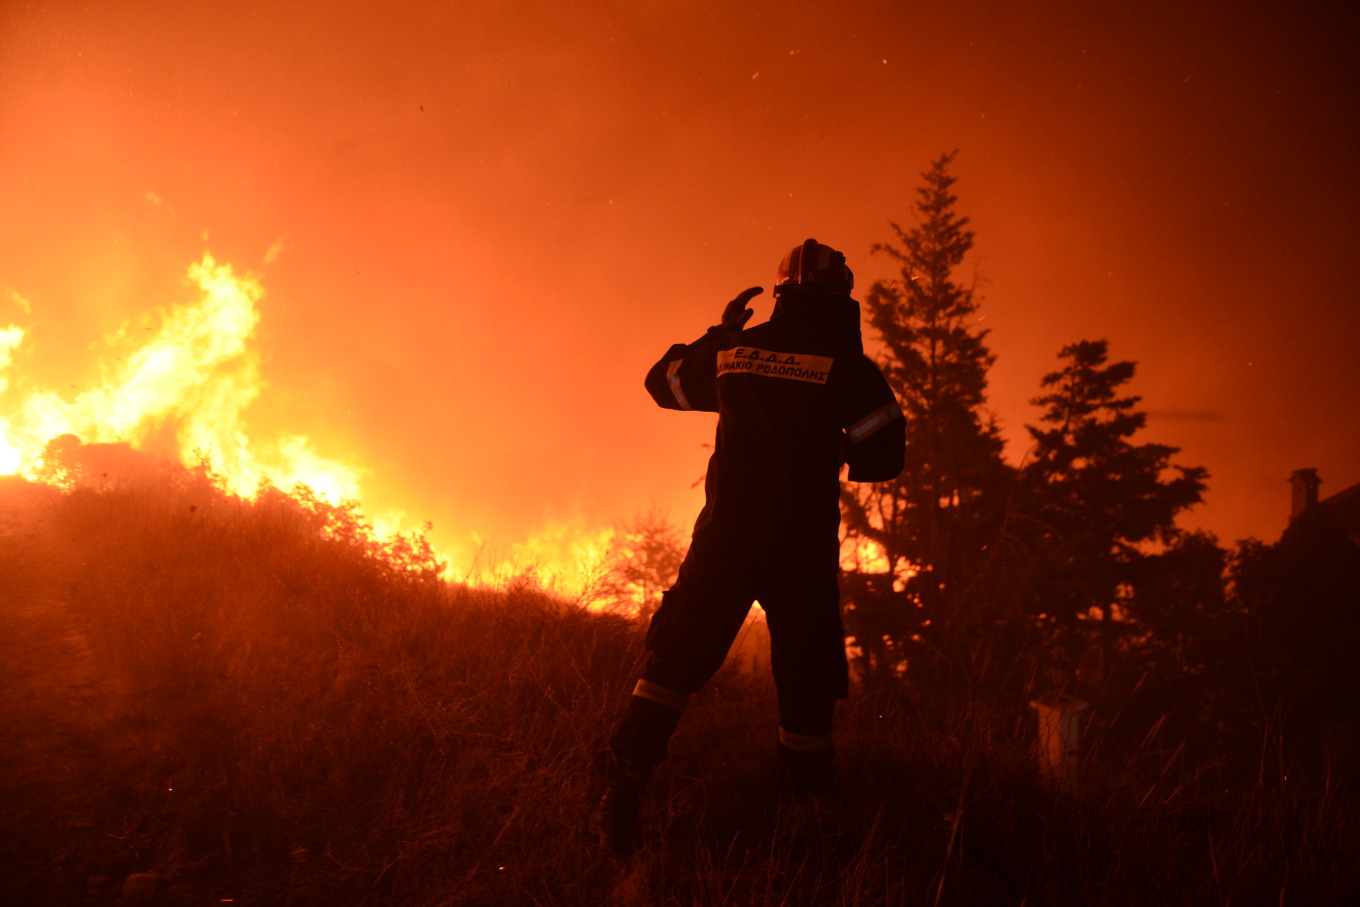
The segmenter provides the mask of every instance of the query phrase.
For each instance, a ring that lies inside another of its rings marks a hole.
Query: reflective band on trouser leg
[[[675,691],[654,682],[639,679],[632,695],[650,700],[678,712],[683,712],[687,703],[687,695]]]
[[[873,411],[846,429],[848,439],[852,443],[857,443],[892,420],[901,416],[901,411],[897,403],[893,401]]]
[[[779,731],[779,739],[781,744],[790,749],[805,752],[820,752],[833,748],[833,735],[829,733],[820,735],[803,735],[790,732],[781,727]]]
[[[678,372],[684,360],[678,359],[671,362],[667,369],[667,380],[677,403],[682,410],[689,410],[693,409],[682,389]]]

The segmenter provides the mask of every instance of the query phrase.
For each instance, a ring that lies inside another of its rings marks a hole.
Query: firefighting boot
[[[615,755],[607,771],[605,792],[599,804],[597,822],[601,843],[616,856],[628,856],[637,850],[641,840],[640,814],[643,793],[652,766],[626,762]]]
[[[652,767],[665,759],[669,740],[677,725],[685,703],[685,696],[645,680],[639,682],[629,702],[627,710],[611,741],[613,756],[606,772],[606,789],[598,807],[597,822],[602,843],[613,853],[622,856],[635,852],[641,840],[640,816],[644,789]]]

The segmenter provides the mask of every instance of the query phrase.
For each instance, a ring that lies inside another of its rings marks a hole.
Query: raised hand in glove
[[[763,287],[752,287],[741,292],[730,302],[726,306],[722,314],[721,325],[724,329],[735,331],[741,330],[754,313],[752,309],[746,307],[749,300],[763,292]]]

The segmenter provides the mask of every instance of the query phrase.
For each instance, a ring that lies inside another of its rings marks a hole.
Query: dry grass
[[[1355,810],[1321,794],[1255,787],[1223,792],[1193,770],[1146,776],[1133,756],[1125,767],[1093,766],[1081,788],[1054,792],[1034,771],[1025,717],[966,707],[927,717],[903,691],[857,695],[841,710],[841,794],[832,802],[783,803],[774,795],[773,696],[767,680],[726,672],[698,697],[650,794],[648,844],[634,860],[618,864],[593,844],[588,825],[605,740],[641,660],[641,628],[621,618],[593,614],[528,589],[453,589],[433,577],[421,548],[375,546],[351,514],[272,493],[253,505],[226,497],[203,475],[183,474],[151,487],[63,493],[10,481],[0,491],[0,700],[4,704],[0,899],[7,903],[625,905],[1347,904],[1358,892]]]

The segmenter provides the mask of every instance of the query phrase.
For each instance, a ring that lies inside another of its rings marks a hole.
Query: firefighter
[[[797,795],[826,790],[832,785],[833,715],[836,700],[847,695],[848,674],[838,596],[840,470],[848,462],[851,481],[884,481],[899,475],[904,459],[905,421],[888,383],[862,349],[859,306],[851,296],[853,277],[843,254],[810,238],[785,255],[777,271],[772,318],[746,329],[753,312],[747,305],[763,288],[747,289],[726,305],[720,322],[691,344],[674,344],[646,375],[645,387],[662,408],[718,413],[716,438],[705,479],[705,501],[677,579],[651,620],[646,637],[647,662],[611,742],[613,755],[598,818],[606,845],[622,854],[636,848],[643,788],[653,767],[666,757],[667,745],[689,698],[715,674],[754,602],[759,601],[767,619],[778,702],[781,788]]]

